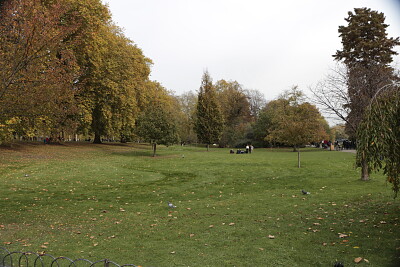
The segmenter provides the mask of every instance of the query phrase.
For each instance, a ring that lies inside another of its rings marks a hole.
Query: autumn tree
[[[293,147],[295,151],[302,146],[314,142],[318,142],[326,138],[327,134],[325,129],[327,124],[325,120],[315,106],[303,100],[303,94],[297,87],[293,87],[291,91],[288,91],[281,95],[279,99],[269,102],[267,108],[269,113],[271,126],[267,133],[266,140],[283,144]]]
[[[221,109],[217,99],[216,91],[212,83],[212,80],[208,72],[209,71],[205,71],[202,78],[201,86],[198,93],[198,100],[196,109],[196,113],[195,130],[199,141],[207,144],[207,151],[210,144],[214,143],[219,141],[222,133],[224,124]]]
[[[250,114],[256,121],[261,111],[265,106],[267,102],[266,103],[265,97],[262,92],[259,91],[255,89],[248,89],[244,90],[244,94],[245,94],[250,106]]]
[[[220,146],[228,146],[232,147],[241,142],[246,142],[246,136],[253,120],[253,117],[249,114],[251,113],[249,101],[242,86],[236,81],[231,81],[219,80],[215,85],[222,113],[224,123],[224,127],[220,141]]]
[[[59,1],[48,3],[37,1],[17,0],[4,2],[1,8],[0,27],[0,60],[2,64],[0,71],[0,124],[5,125],[22,135],[27,135],[29,131],[34,132],[40,128],[47,133],[54,133],[67,125],[70,117],[77,112],[75,98],[78,88],[72,83],[77,76],[78,70],[75,58],[71,50],[74,41],[65,39],[67,36],[75,33],[80,22],[76,20],[70,23],[66,23],[66,14],[73,14],[70,5],[64,1]]]
[[[343,49],[336,52],[334,58],[339,61],[343,61],[347,68],[347,91],[349,102],[348,104],[349,112],[346,126],[349,134],[354,137],[358,129],[359,124],[363,120],[365,109],[369,104],[374,95],[382,88],[390,84],[393,78],[393,70],[390,64],[392,61],[392,56],[397,53],[392,49],[400,43],[399,38],[388,38],[386,30],[389,25],[385,24],[385,18],[384,14],[367,8],[355,8],[354,12],[349,12],[346,21],[348,25],[339,27],[339,32],[342,39]],[[367,158],[365,157],[358,162],[361,168],[361,180],[369,180],[369,172]]]
[[[135,126],[135,120],[141,110],[139,106],[142,99],[142,95],[146,90],[151,61],[145,57],[142,52],[132,41],[125,37],[121,30],[112,23],[108,8],[98,0],[69,0],[82,23],[78,30],[82,45],[73,47],[75,54],[82,72],[76,83],[82,88],[79,98],[83,112],[80,117],[81,131],[94,135],[94,143],[101,143],[102,136],[112,136],[125,141],[132,136]],[[71,39],[77,36],[70,36]]]
[[[177,107],[180,109],[175,111],[179,115],[178,122],[178,130],[181,141],[185,143],[193,143],[197,142],[197,137],[194,128],[195,114],[196,110],[197,96],[192,92],[187,92],[177,97]]]

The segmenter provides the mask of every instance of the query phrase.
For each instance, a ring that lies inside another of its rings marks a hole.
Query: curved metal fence
[[[11,252],[4,248],[0,248],[0,267],[121,267],[130,266],[139,267],[132,264],[120,265],[107,259],[105,259],[93,262],[89,260],[85,259],[77,259],[73,260],[69,258],[65,257],[55,257],[49,254],[40,254],[33,252]]]

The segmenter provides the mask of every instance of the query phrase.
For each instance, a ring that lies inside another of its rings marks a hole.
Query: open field
[[[12,251],[44,251],[55,256],[96,260],[107,258],[121,264],[132,264],[146,266],[333,266],[335,261],[345,262],[345,266],[355,266],[354,259],[360,257],[368,259],[357,266],[400,266],[400,201],[394,198],[390,187],[381,174],[373,174],[370,182],[360,182],[358,172],[354,167],[354,154],[333,151],[309,150],[301,154],[302,168],[297,169],[297,153],[281,150],[256,149],[253,154],[229,154],[229,149],[212,149],[208,152],[201,148],[181,147],[159,147],[157,157],[152,159],[150,147],[142,145],[104,145],[82,144],[46,145],[38,143],[0,149],[0,245]],[[301,195],[301,188],[310,191],[311,195]],[[178,207],[169,209],[166,201],[170,201]]]

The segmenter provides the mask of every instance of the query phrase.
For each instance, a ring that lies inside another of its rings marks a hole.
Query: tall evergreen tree
[[[218,142],[221,136],[223,129],[224,122],[220,106],[217,100],[217,96],[216,91],[212,83],[212,80],[208,72],[209,71],[205,71],[202,78],[202,83],[198,95],[198,101],[197,105],[196,114],[195,130],[199,141],[207,144],[207,151],[210,144]]]
[[[354,12],[349,12],[346,19],[348,26],[339,26],[339,32],[342,39],[343,49],[336,52],[334,58],[339,61],[343,61],[347,67],[347,82],[349,101],[348,107],[350,110],[347,120],[346,128],[349,135],[355,138],[358,127],[364,116],[365,108],[379,89],[390,84],[393,76],[393,69],[389,66],[392,61],[392,56],[397,53],[392,48],[400,44],[399,38],[390,38],[387,36],[386,29],[389,25],[385,24],[385,18],[384,14],[367,8],[355,8]],[[369,172],[367,159],[365,158],[359,162],[362,169],[361,180],[369,180]]]

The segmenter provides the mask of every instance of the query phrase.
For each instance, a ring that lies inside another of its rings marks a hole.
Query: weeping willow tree
[[[357,133],[358,139],[357,162],[357,166],[361,167],[365,159],[368,163],[368,166],[371,171],[383,170],[388,182],[392,184],[395,197],[397,196],[399,190],[400,178],[400,88],[400,83],[398,82],[381,88],[372,100],[366,111],[363,121],[360,124]]]

